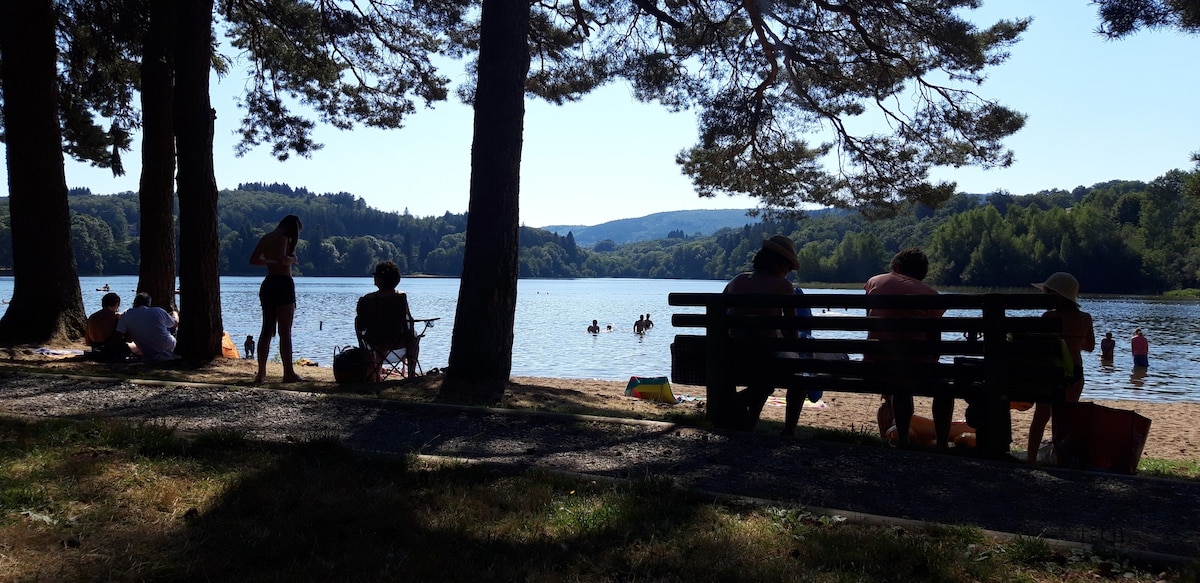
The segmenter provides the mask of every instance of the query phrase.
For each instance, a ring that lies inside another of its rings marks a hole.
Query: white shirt
[[[162,308],[150,306],[140,306],[127,310],[121,317],[116,328],[117,332],[129,335],[144,357],[152,358],[162,353],[172,353],[176,345],[176,338],[169,332],[176,324],[175,319]]]

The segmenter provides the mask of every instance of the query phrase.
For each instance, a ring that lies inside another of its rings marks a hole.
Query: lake
[[[677,331],[670,324],[671,312],[684,310],[667,305],[668,292],[720,292],[725,281],[691,280],[597,279],[555,280],[519,280],[513,354],[512,375],[626,381],[631,376],[670,375],[670,344]],[[1200,402],[1194,379],[1200,378],[1200,302],[1136,297],[1082,298],[1082,307],[1094,317],[1097,340],[1110,331],[1118,341],[1115,364],[1102,366],[1098,351],[1084,354],[1087,379],[1084,398]],[[355,344],[353,321],[356,298],[375,289],[370,278],[308,278],[296,278],[298,301],[294,330],[295,358],[307,358],[329,367],[335,347]],[[409,294],[411,308],[416,318],[441,318],[422,340],[421,363],[425,370],[446,366],[453,327],[459,280],[448,278],[405,278],[399,287]],[[258,337],[261,317],[257,296],[260,277],[222,277],[223,323],[240,350],[247,334]],[[106,284],[122,295],[122,308],[129,308],[136,283],[136,276],[81,277],[86,312],[97,310],[103,293],[94,290]],[[1141,327],[1151,342],[1150,369],[1140,373],[1133,372],[1128,341],[1136,327]],[[633,322],[648,312],[656,326],[644,335],[633,335]],[[11,297],[12,277],[0,277],[0,297]],[[585,332],[592,319],[613,330],[594,335]],[[833,293],[845,290],[805,289],[809,293]]]

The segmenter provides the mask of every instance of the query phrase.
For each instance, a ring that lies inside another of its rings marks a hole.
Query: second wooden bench
[[[796,296],[704,293],[671,293],[669,305],[701,309],[672,315],[673,326],[699,329],[697,334],[678,334],[672,346],[672,382],[707,387],[708,417],[717,429],[736,426],[735,388],[752,384],[860,393],[951,397],[968,401],[967,420],[976,430],[979,451],[992,456],[1007,455],[1012,439],[1010,401],[1061,403],[1065,395],[1065,372],[1059,319],[1040,317],[1043,311],[1057,306],[1061,299],[1051,294],[947,294],[923,296],[866,295],[861,293],[813,293]],[[906,310],[946,310],[943,318],[866,317],[869,309]],[[762,338],[761,330],[813,330],[813,339]],[[921,332],[927,340],[867,340],[868,331],[886,331],[901,339]],[[781,308],[781,316],[731,315],[743,308]],[[846,353],[847,360],[796,357],[820,353]],[[798,308],[809,308],[814,317],[794,316]],[[882,360],[863,359],[864,355],[878,355]]]

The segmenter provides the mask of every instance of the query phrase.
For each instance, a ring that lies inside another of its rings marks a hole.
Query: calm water
[[[631,376],[670,375],[670,345],[675,332],[670,323],[670,313],[681,310],[667,305],[667,294],[674,291],[720,292],[724,281],[682,280],[583,279],[575,280],[523,280],[519,281],[512,374],[516,375],[625,381]],[[1098,339],[1110,330],[1118,341],[1116,362],[1110,366],[1101,365],[1098,351],[1085,355],[1087,382],[1084,399],[1117,399],[1200,402],[1194,379],[1200,378],[1200,303],[1146,298],[1084,298],[1082,308],[1093,315]],[[329,367],[334,348],[356,343],[352,325],[356,298],[374,289],[370,278],[297,278],[298,307],[294,329],[295,355]],[[405,278],[400,287],[408,292],[413,313],[417,318],[441,318],[422,340],[421,363],[426,370],[447,365],[458,287],[458,279]],[[256,293],[261,277],[224,277],[221,281],[224,326],[240,348],[248,333],[258,337],[261,316]],[[137,277],[81,277],[86,312],[97,310],[102,293],[93,290],[107,283],[123,297],[123,309],[130,304]],[[1128,340],[1135,327],[1141,326],[1151,342],[1151,367],[1143,374],[1133,374]],[[633,322],[648,312],[657,326],[641,337],[632,333]],[[594,318],[603,329],[610,324],[614,331],[591,335],[584,331]],[[0,278],[0,297],[11,297],[12,278]],[[828,293],[839,290],[806,290],[810,293]]]

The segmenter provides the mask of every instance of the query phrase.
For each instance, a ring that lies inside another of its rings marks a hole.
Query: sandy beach
[[[1155,403],[1132,401],[1090,400],[1085,389],[1082,400],[1114,408],[1133,411],[1151,420],[1151,426],[1142,457],[1181,461],[1200,462],[1200,403]],[[880,397],[873,395],[828,392],[820,400],[824,407],[807,407],[801,415],[800,426],[876,432],[877,424],[875,419]],[[700,407],[700,401],[685,401],[676,405],[663,405],[649,402],[633,403],[636,399],[624,396],[626,383],[592,380],[535,378],[513,378],[518,387],[525,385],[550,387],[555,389],[581,392],[592,395],[598,400],[619,399],[630,401],[629,408],[649,407],[655,409],[679,408],[683,409]],[[1013,410],[1013,449],[1024,450],[1033,409],[1023,412]],[[778,390],[764,409],[762,419],[782,422],[785,408],[784,391]],[[675,396],[705,397],[705,388],[691,385],[671,385]],[[915,414],[929,416],[931,403],[928,398],[916,398]],[[961,420],[965,403],[956,403],[955,420]],[[1049,439],[1052,431],[1048,425],[1044,439]],[[510,396],[516,397],[522,391],[518,390]]]
[[[502,406],[626,416],[660,416],[678,412],[700,412],[705,405],[706,392],[703,386],[672,384],[673,393],[683,402],[671,405],[625,396],[627,381],[530,377],[512,377]],[[1200,462],[1200,403],[1089,400],[1086,388],[1082,400],[1118,409],[1134,411],[1152,421],[1142,457],[1179,461]],[[880,398],[875,395],[826,392],[817,407],[806,407],[799,420],[802,426],[877,433],[876,412]],[[250,385],[256,366],[251,360],[219,359],[199,369],[157,371],[176,381]],[[28,350],[14,350],[0,361],[0,370],[7,365],[26,367],[31,365],[46,373],[89,374],[87,370],[100,371],[104,365],[68,358],[41,355]],[[441,374],[431,374],[409,381],[383,383],[382,396],[419,401],[432,401],[441,385]],[[336,393],[344,388],[335,383],[331,367],[298,366],[297,371],[310,382],[287,386],[294,389]],[[1033,411],[1013,410],[1013,450],[1024,450]],[[762,420],[782,422],[785,409],[784,390],[777,390],[764,409]],[[282,369],[278,363],[269,363],[267,387],[282,376]],[[931,404],[929,399],[917,398],[915,412],[928,417]],[[121,375],[136,378],[143,369],[131,367]],[[956,403],[955,420],[962,419],[965,402]],[[1050,438],[1052,428],[1046,427],[1045,440]],[[761,423],[759,431],[768,431]]]

